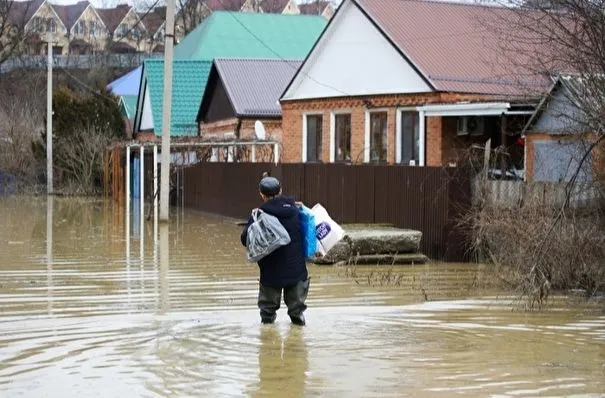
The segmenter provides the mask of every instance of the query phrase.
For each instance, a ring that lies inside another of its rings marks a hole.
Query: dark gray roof
[[[302,63],[301,61],[265,59],[218,58],[214,60],[214,65],[231,101],[237,116],[281,116],[280,97]]]

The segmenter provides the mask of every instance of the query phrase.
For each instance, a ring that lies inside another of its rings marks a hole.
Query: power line
[[[274,50],[243,23],[232,11],[228,13],[253,37],[261,44],[271,52],[277,56],[280,61],[284,62],[291,68],[297,72],[302,74],[314,82],[320,85],[330,89],[338,92],[346,96],[352,96],[352,95],[335,87],[325,83],[323,83],[314,78],[310,75],[302,70],[302,66],[298,68],[291,64],[292,60],[287,60],[281,56],[278,52]],[[218,0],[224,8],[228,8],[223,1],[223,0]]]

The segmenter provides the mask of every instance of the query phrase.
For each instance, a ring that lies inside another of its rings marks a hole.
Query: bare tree
[[[192,31],[205,19],[210,15],[211,11],[205,0],[177,0],[177,7],[178,11],[176,17],[176,23],[181,30],[180,34],[186,35]]]
[[[23,44],[30,35],[27,34],[25,27],[29,19],[35,10],[33,2],[20,2],[13,0],[0,0],[0,66],[10,58],[19,54],[23,48]]]
[[[56,164],[60,165],[59,173],[64,173],[67,181],[74,185],[70,187],[65,187],[69,192],[88,195],[98,193],[100,176],[99,172],[102,168],[103,154],[111,143],[111,139],[103,129],[97,126],[90,126],[76,131],[67,138],[57,139],[53,144],[55,147],[55,158]]]
[[[28,83],[20,88],[15,87],[24,82],[16,78],[10,82],[4,81],[0,85],[0,98],[10,98],[10,101],[0,101],[0,170],[15,177],[20,191],[26,189],[36,189],[37,174],[40,169],[39,164],[32,151],[32,143],[39,138],[40,132],[44,129],[43,119],[43,104],[36,92],[40,85],[35,76],[30,76]]]
[[[501,55],[516,73],[517,83],[535,94],[541,89],[543,96],[538,107],[563,128],[560,138],[577,143],[573,168],[567,174],[564,199],[558,203],[545,195],[546,185],[540,198],[526,195],[517,203],[503,206],[490,200],[488,180],[479,192],[486,194],[467,215],[465,222],[472,234],[472,247],[486,259],[506,267],[499,268],[500,276],[529,298],[531,306],[543,304],[551,289],[582,289],[588,297],[605,288],[605,254],[602,249],[605,238],[605,226],[603,208],[603,189],[605,141],[605,27],[605,0],[513,0],[494,8],[489,21],[481,21],[487,29],[495,30],[500,38]],[[601,197],[587,205],[576,206],[571,199],[580,189],[601,193]],[[589,180],[582,178],[587,169],[593,174]],[[523,192],[531,192],[533,187],[528,183]]]

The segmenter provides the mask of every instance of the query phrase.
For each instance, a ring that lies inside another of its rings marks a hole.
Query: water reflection
[[[48,315],[52,315],[53,302],[53,282],[52,273],[53,269],[52,265],[53,257],[52,255],[53,251],[53,223],[54,201],[54,196],[51,195],[46,198],[47,205],[46,212],[46,250],[47,272],[47,284],[48,290],[47,294],[48,304]]]
[[[159,292],[160,290],[159,307],[158,309],[160,314],[166,314],[170,309],[170,287],[169,276],[168,278],[170,267],[169,260],[170,256],[169,247],[169,226],[164,222],[159,228],[159,233],[160,237],[159,242],[160,262],[159,267]]]
[[[240,229],[233,221],[188,210],[178,212],[168,224],[144,220],[139,238],[130,235],[134,210],[96,199],[58,198],[11,198],[0,202],[0,322],[0,396],[86,397],[91,396],[399,396],[455,396],[598,395],[605,391],[605,314],[602,306],[571,306],[562,297],[554,297],[550,310],[536,315],[512,310],[510,299],[476,283],[484,279],[483,267],[460,264],[437,264],[396,268],[402,275],[400,286],[368,285],[368,275],[377,268],[359,266],[352,273],[341,268],[309,267],[314,283],[309,299],[308,327],[292,327],[285,312],[279,313],[276,325],[260,326],[256,306],[258,269],[247,262],[238,241]]]
[[[260,347],[258,351],[259,377],[258,389],[250,395],[257,397],[284,394],[284,386],[287,382],[288,396],[304,396],[306,380],[308,369],[308,354],[307,347],[304,341],[304,329],[296,326],[289,327],[286,331],[286,336],[282,337],[282,332],[274,325],[263,325],[260,331]]]

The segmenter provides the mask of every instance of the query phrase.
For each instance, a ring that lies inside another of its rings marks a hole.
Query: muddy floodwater
[[[532,314],[518,309],[510,296],[489,286],[484,266],[456,264],[387,267],[310,267],[311,282],[306,328],[291,325],[282,305],[275,325],[261,325],[256,307],[257,265],[248,264],[239,241],[240,228],[232,221],[190,210],[172,209],[169,225],[157,225],[134,205],[125,224],[126,210],[105,200],[19,197],[0,200],[0,397],[224,397],[228,396],[429,397],[605,396],[605,311],[602,303],[585,303],[554,296],[547,310]]]

